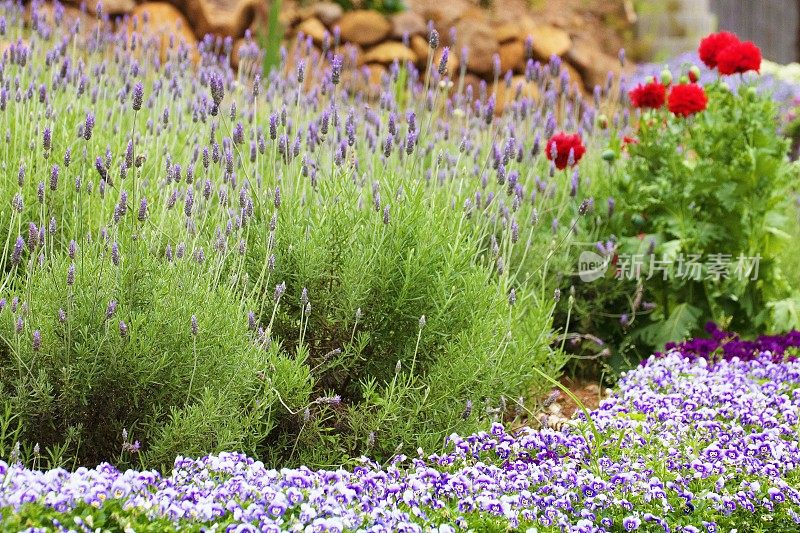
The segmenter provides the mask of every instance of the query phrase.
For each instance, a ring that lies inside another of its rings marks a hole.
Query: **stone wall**
[[[553,10],[558,16],[537,14],[527,8],[484,10],[466,0],[413,0],[408,11],[388,16],[374,11],[362,10],[344,12],[337,3],[323,2],[300,5],[286,4],[279,17],[288,43],[301,33],[312,38],[316,46],[321,48],[324,41],[338,38],[340,43],[351,43],[358,64],[367,66],[378,80],[382,71],[395,60],[412,62],[422,69],[427,66],[429,50],[427,39],[430,24],[439,31],[441,43],[433,59],[434,68],[438,65],[444,46],[451,47],[447,69],[453,78],[463,72],[467,83],[476,83],[481,79],[492,80],[497,73],[503,78],[510,70],[515,78],[523,75],[528,57],[545,63],[554,55],[564,58],[563,64],[572,79],[588,92],[596,85],[604,84],[609,71],[619,72],[621,63],[597,34],[598,25],[606,22],[588,8]],[[262,0],[174,0],[170,2],[138,2],[134,0],[104,0],[101,6],[102,11],[117,23],[134,27],[146,20],[150,31],[160,32],[166,44],[171,33],[191,46],[208,33],[232,38],[232,63],[237,64],[243,47],[255,41],[244,39],[247,29],[256,34],[265,27],[268,4]],[[98,6],[86,4],[79,8],[76,0],[68,0],[68,12],[92,20]],[[616,0],[606,0],[603,5],[614,5]],[[586,0],[581,0],[580,6],[588,6]]]

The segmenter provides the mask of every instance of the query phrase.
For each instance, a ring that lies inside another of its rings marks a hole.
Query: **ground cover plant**
[[[181,530],[198,530],[210,521],[237,531],[455,531],[469,528],[478,531],[532,530],[541,531],[796,531],[800,526],[800,496],[797,464],[800,459],[800,364],[792,354],[766,351],[777,347],[797,346],[799,332],[789,336],[758,340],[746,350],[732,345],[728,357],[702,357],[688,343],[656,357],[624,376],[615,395],[586,417],[581,416],[560,431],[523,429],[514,433],[497,423],[490,430],[466,436],[450,435],[442,453],[412,457],[399,456],[385,465],[366,459],[356,468],[332,470],[287,469],[273,470],[242,454],[229,453],[198,458],[177,457],[172,473],[163,476],[153,471],[120,471],[107,463],[94,469],[35,471],[13,463],[0,463],[5,480],[0,491],[0,503],[8,529],[27,527],[131,528],[146,531],[179,525]]]
[[[110,22],[100,7],[98,17],[67,18],[61,5],[2,2],[0,24],[5,44],[0,63],[0,126],[5,180],[0,191],[0,391],[5,415],[0,450],[5,456],[17,445],[25,462],[74,467],[102,462],[169,468],[175,457],[235,449],[273,464],[338,465],[363,453],[382,460],[420,446],[436,448],[451,431],[470,433],[508,410],[524,412],[526,400],[545,388],[564,360],[553,346],[551,316],[558,294],[555,277],[579,218],[595,209],[580,183],[580,168],[602,163],[593,139],[594,111],[557,58],[545,66],[531,60],[522,80],[509,73],[496,81],[509,95],[500,103],[490,83],[467,89],[448,67],[447,39],[431,32],[431,51],[445,58],[424,75],[411,66],[395,64],[377,86],[367,84],[368,73],[355,65],[351,48],[329,41],[320,53],[302,34],[283,54],[282,69],[262,74],[260,52],[251,39],[239,52],[239,70],[230,69],[232,42],[209,37],[191,50],[175,35],[151,32],[148,17]],[[612,83],[597,95],[617,95]]]

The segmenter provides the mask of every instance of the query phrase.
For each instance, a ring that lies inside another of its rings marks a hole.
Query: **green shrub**
[[[277,408],[276,391],[291,401],[302,402],[310,392],[308,368],[252,341],[237,298],[223,288],[197,281],[207,273],[189,258],[168,262],[137,250],[121,250],[119,266],[113,265],[110,243],[98,241],[78,250],[74,262],[67,257],[56,257],[30,273],[16,305],[9,299],[5,312],[0,313],[0,372],[4,401],[11,405],[21,427],[20,439],[28,446],[38,443],[42,449],[67,446],[67,451],[77,464],[92,464],[117,458],[138,460],[123,451],[123,430],[127,430],[128,442],[141,441],[144,463],[170,466],[177,453],[202,453],[210,450],[255,449],[257,442],[275,426],[268,413]],[[258,375],[274,367],[273,390]],[[74,268],[74,284],[68,283],[69,269]]]
[[[613,242],[611,254],[627,260],[638,254],[642,263],[640,280],[615,278],[615,269],[628,270],[629,266],[617,263],[598,281],[577,285],[578,330],[599,335],[616,347],[613,365],[619,369],[669,342],[700,333],[706,319],[726,324],[746,335],[789,326],[770,313],[773,303],[786,297],[789,287],[777,259],[789,241],[787,231],[792,222],[786,215],[790,193],[797,185],[797,171],[787,158],[788,143],[777,132],[775,103],[746,86],[732,92],[721,81],[706,86],[708,109],[687,119],[674,116],[665,110],[646,111],[639,117],[634,143],[611,142],[611,163],[602,177],[593,181],[593,193],[599,198],[613,198],[616,204],[610,218],[601,209],[585,228],[586,233],[601,243]],[[679,271],[682,256],[688,270],[690,254],[697,254],[702,269],[698,280]],[[736,272],[741,259],[742,272],[757,264],[757,270],[741,276]],[[714,262],[725,266],[726,274],[718,275],[714,273]],[[667,280],[660,267],[667,269]]]
[[[76,43],[48,59],[49,42],[17,54],[3,76],[20,80],[0,110],[17,128],[2,147],[8,169],[26,171],[1,191],[0,230],[4,244],[0,263],[0,296],[7,299],[0,316],[0,384],[9,415],[0,420],[0,451],[11,449],[18,438],[22,459],[39,464],[92,465],[100,461],[163,467],[177,456],[239,450],[275,464],[338,465],[364,453],[383,461],[396,452],[439,447],[448,433],[473,431],[492,419],[513,417],[548,386],[538,372],[556,374],[564,359],[552,346],[553,272],[571,235],[581,200],[550,167],[541,149],[543,130],[559,125],[544,101],[524,101],[521,87],[501,118],[482,86],[471,99],[449,97],[447,81],[395,67],[381,81],[382,98],[363,91],[364,74],[347,56],[334,84],[332,67],[312,48],[290,52],[306,68],[286,77],[287,66],[259,82],[247,67],[234,73],[226,63],[225,41],[203,40],[204,62],[191,66],[188,51],[146,40],[133,50],[117,35],[100,34],[85,50]],[[571,121],[583,120],[578,99],[562,81],[557,105],[573,109]],[[21,17],[9,19],[8,37],[28,36]],[[539,85],[557,83],[557,65],[541,71]],[[67,73],[50,87],[49,60]],[[136,90],[143,92],[139,110],[131,104]],[[75,262],[75,282],[67,284],[68,269]]]
[[[303,195],[284,182],[288,194],[276,214],[274,235],[251,232],[248,257],[249,280],[266,276],[266,290],[260,293],[259,323],[282,348],[310,366],[316,392],[324,397],[337,397],[341,404],[316,403],[307,412],[285,420],[286,433],[262,452],[269,455],[294,450],[309,450],[303,459],[312,463],[334,464],[340,455],[390,456],[398,446],[438,447],[454,428],[474,428],[485,418],[479,400],[488,400],[490,409],[499,409],[503,396],[509,404],[529,387],[540,388],[545,386],[530,367],[535,364],[550,373],[559,370],[560,358],[547,356],[550,304],[517,286],[518,305],[509,305],[511,282],[507,271],[500,275],[481,263],[473,228],[461,214],[454,216],[448,205],[436,205],[438,194],[394,172],[375,188],[391,203],[387,220],[380,210],[356,208],[364,188],[344,178],[321,185],[319,202],[302,204]],[[274,306],[273,280],[284,280],[286,287],[279,307]],[[474,414],[463,416],[468,401],[476,402]],[[305,405],[295,403],[289,408],[301,414]],[[264,271],[272,255],[275,268]]]

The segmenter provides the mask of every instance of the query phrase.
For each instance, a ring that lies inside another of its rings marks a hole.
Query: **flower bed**
[[[157,530],[174,525],[184,530],[215,522],[228,530],[365,531],[449,531],[466,528],[484,531],[536,528],[540,531],[715,531],[747,524],[761,531],[788,531],[800,528],[800,478],[796,469],[800,456],[800,362],[775,360],[771,352],[761,352],[746,362],[737,357],[711,364],[704,358],[687,359],[679,349],[655,358],[623,377],[617,393],[591,414],[591,424],[581,415],[561,431],[527,429],[512,435],[498,423],[488,431],[463,438],[452,434],[443,452],[409,460],[400,455],[386,466],[367,460],[353,470],[266,469],[262,463],[233,452],[196,459],[178,457],[172,474],[165,478],[152,471],[119,471],[106,463],[94,469],[36,471],[0,463],[4,481],[0,499],[6,528],[79,526],[85,530],[112,527]]]

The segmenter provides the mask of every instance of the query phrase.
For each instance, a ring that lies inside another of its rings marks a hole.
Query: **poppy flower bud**
[[[661,83],[665,86],[669,86],[672,82],[673,80],[673,76],[670,70],[666,68],[660,72],[660,79]]]

